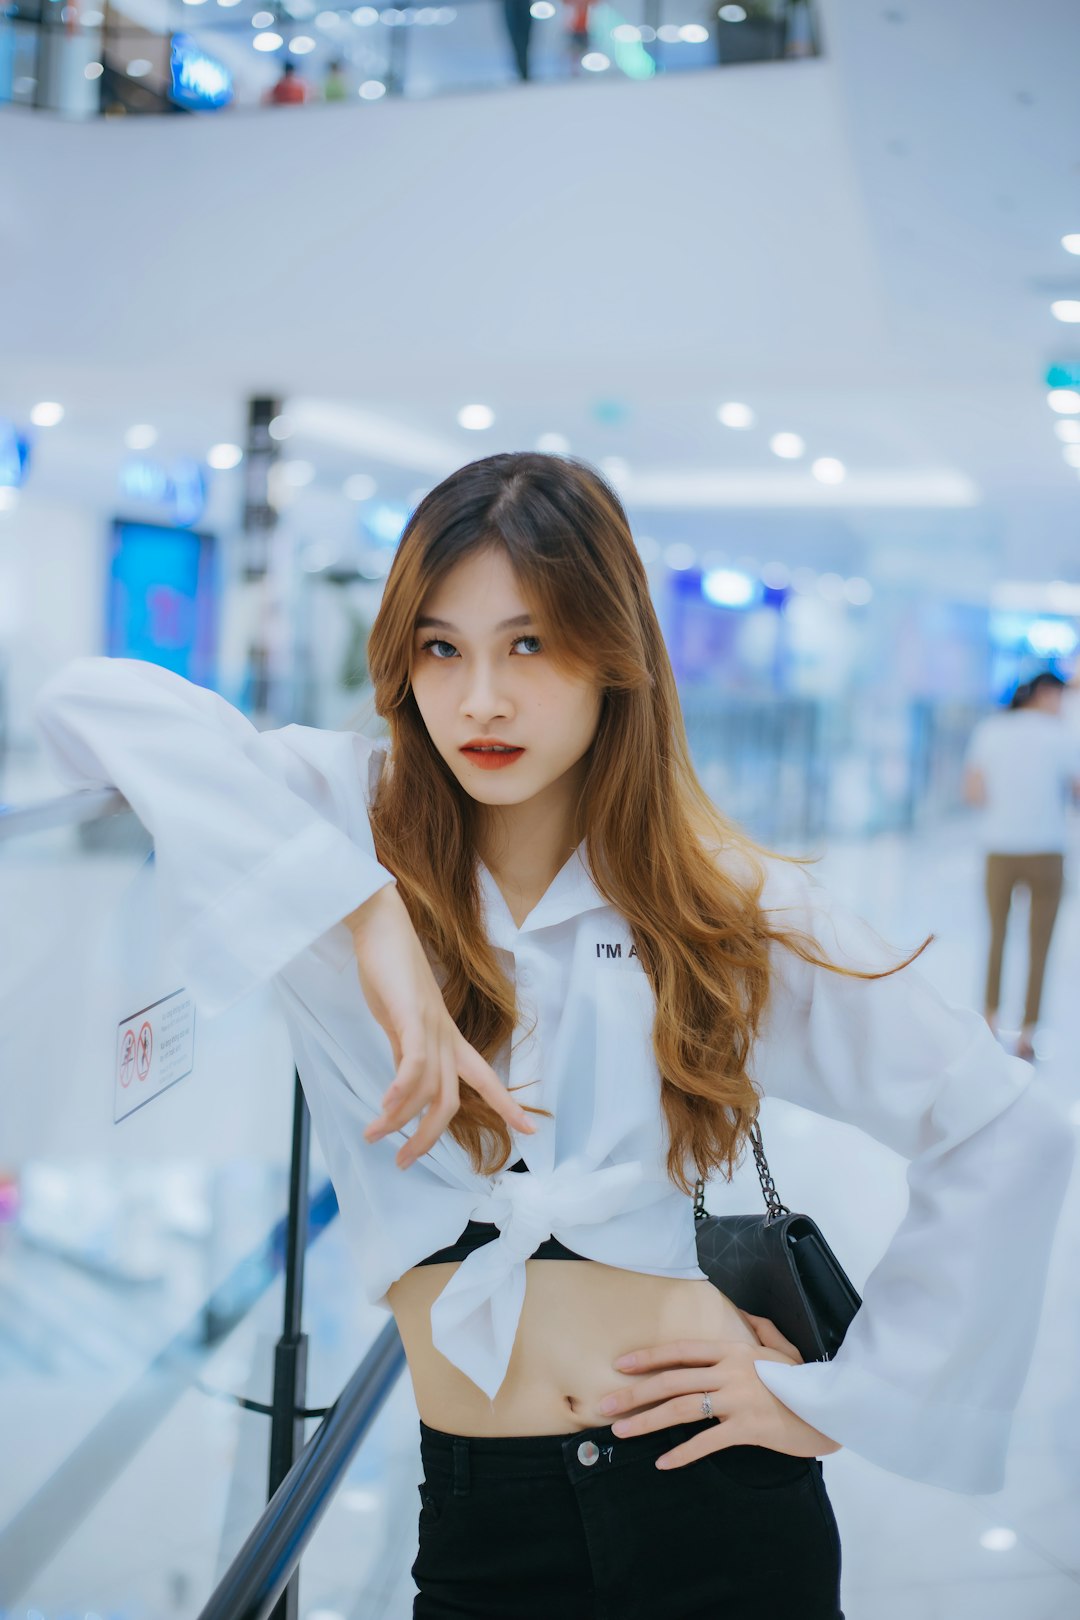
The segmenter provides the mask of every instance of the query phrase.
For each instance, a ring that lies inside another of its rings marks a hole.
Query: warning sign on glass
[[[195,999],[185,990],[181,989],[121,1020],[118,1027],[114,1112],[114,1122],[119,1121],[190,1073],[194,1065]]]

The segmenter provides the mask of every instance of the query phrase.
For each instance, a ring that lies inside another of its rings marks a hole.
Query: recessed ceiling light
[[[481,404],[473,404],[463,407],[457,414],[458,425],[471,430],[485,430],[494,424],[494,413],[488,406]]]
[[[1080,233],[1071,233],[1066,235],[1061,239],[1061,243],[1065,250],[1072,254],[1080,255]]]
[[[1064,323],[1073,324],[1080,323],[1080,300],[1055,300],[1051,306],[1051,312],[1056,319]]]
[[[64,416],[64,408],[57,402],[40,402],[33,407],[30,414],[31,423],[40,427],[51,427],[59,424]]]
[[[1016,1532],[1006,1527],[994,1527],[983,1531],[979,1538],[980,1545],[985,1549],[997,1552],[1012,1550],[1016,1546],[1017,1540]]]
[[[769,442],[770,448],[777,456],[787,459],[797,459],[805,453],[805,443],[799,435],[791,432],[783,432],[773,435]]]
[[[1080,393],[1072,389],[1053,389],[1048,392],[1047,399],[1050,408],[1061,415],[1073,415],[1080,414]]]
[[[151,448],[157,441],[158,436],[156,428],[149,424],[136,424],[129,428],[124,435],[124,440],[126,447],[132,450],[145,450]]]
[[[835,458],[823,457],[815,460],[812,465],[811,470],[813,477],[822,483],[833,485],[843,482],[846,476],[846,470],[842,462]]]
[[[1068,418],[1064,418],[1054,423],[1054,432],[1061,441],[1073,443],[1080,442],[1080,422]]]
[[[563,435],[556,432],[549,432],[540,435],[536,442],[536,450],[546,453],[564,455],[569,453],[570,447],[570,441]]]
[[[209,466],[217,470],[230,470],[238,465],[242,459],[244,453],[239,445],[224,442],[216,444],[208,451],[206,459]]]
[[[755,421],[755,413],[748,405],[736,402],[729,402],[720,406],[717,411],[717,416],[721,423],[729,428],[742,429],[749,428]]]

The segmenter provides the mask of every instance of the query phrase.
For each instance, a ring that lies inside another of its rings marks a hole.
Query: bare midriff
[[[598,1402],[630,1379],[612,1365],[624,1353],[681,1340],[760,1342],[731,1301],[707,1280],[665,1278],[588,1261],[529,1260],[523,1309],[506,1377],[493,1402],[431,1344],[430,1307],[461,1261],[413,1268],[392,1285],[387,1296],[405,1347],[420,1418],[430,1427],[450,1433],[480,1437],[568,1433],[612,1421],[598,1410]]]

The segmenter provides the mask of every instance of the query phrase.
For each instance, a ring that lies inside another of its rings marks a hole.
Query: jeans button
[[[600,1454],[598,1446],[593,1442],[587,1441],[580,1444],[577,1450],[577,1455],[579,1462],[586,1466],[594,1465]]]

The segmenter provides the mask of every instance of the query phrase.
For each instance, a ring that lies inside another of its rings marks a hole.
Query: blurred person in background
[[[532,23],[531,0],[504,0],[504,17],[507,31],[514,55],[516,70],[520,79],[525,82],[530,77],[528,55]]]
[[[281,76],[264,97],[264,104],[273,105],[306,103],[310,98],[310,90],[305,81],[298,75],[295,62],[287,61],[283,64]]]
[[[1029,957],[1024,1016],[1016,1053],[1028,1061],[1034,1061],[1034,1038],[1039,1016],[1046,961],[1062,892],[1069,803],[1080,799],[1080,742],[1061,717],[1065,681],[1047,670],[1016,689],[1007,711],[988,716],[976,726],[968,748],[964,784],[965,799],[982,810],[982,843],[985,853],[985,890],[990,919],[990,938],[984,1001],[986,1020],[996,1034],[1004,947],[1013,892],[1020,885],[1030,892]]]
[[[345,75],[343,62],[339,59],[335,59],[329,64],[323,84],[323,97],[326,102],[336,102],[345,100],[348,96],[348,88]]]

